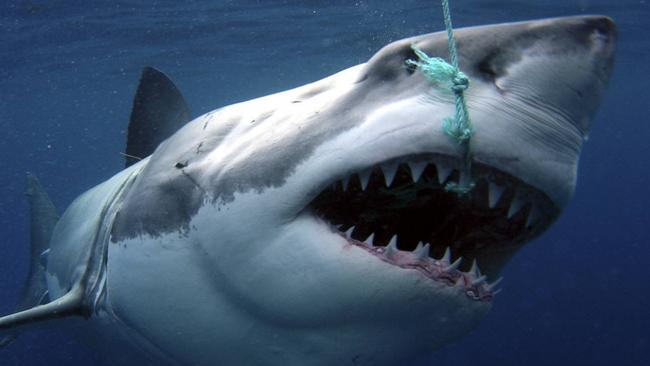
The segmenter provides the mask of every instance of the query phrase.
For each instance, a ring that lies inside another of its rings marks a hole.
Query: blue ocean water
[[[195,116],[217,107],[297,86],[364,61],[386,43],[403,37],[442,29],[440,6],[435,0],[369,1],[336,0],[324,1],[257,0],[219,1],[156,1],[6,0],[0,6],[0,266],[0,313],[10,313],[18,297],[28,264],[28,215],[24,195],[25,171],[35,172],[59,208],[64,209],[77,195],[120,170],[131,101],[142,66],[151,65],[167,72],[182,90]],[[539,239],[523,248],[504,270],[505,284],[489,315],[474,333],[420,361],[422,365],[650,365],[650,287],[648,283],[650,255],[650,214],[646,211],[650,200],[650,125],[646,122],[650,89],[650,5],[644,0],[541,0],[451,0],[455,27],[556,16],[597,13],[612,16],[619,25],[618,51],[614,75],[583,152],[576,195],[558,222]],[[0,352],[0,365],[92,365],[91,350],[80,347],[75,340],[55,328],[27,333],[8,349]]]

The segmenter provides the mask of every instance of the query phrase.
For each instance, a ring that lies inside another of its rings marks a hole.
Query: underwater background
[[[142,66],[151,65],[167,73],[183,92],[194,117],[221,106],[291,88],[315,80],[364,61],[389,41],[443,29],[440,3],[436,0],[364,1],[341,0],[133,1],[64,0],[25,1],[3,0],[0,11],[0,314],[12,312],[28,269],[28,211],[24,195],[25,171],[34,172],[61,211],[80,193],[118,172],[123,166],[126,131],[133,96]],[[650,122],[650,4],[645,0],[450,0],[455,27],[581,14],[605,14],[614,18],[620,30],[615,72],[583,151],[575,197],[555,225],[540,238],[524,247],[505,268],[503,290],[495,299],[493,309],[477,330],[457,342],[422,358],[416,365],[650,365],[650,212]],[[24,333],[12,346],[0,352],[0,366],[93,365],[92,352],[63,332],[54,328]]]

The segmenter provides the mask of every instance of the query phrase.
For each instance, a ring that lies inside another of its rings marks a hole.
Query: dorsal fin
[[[140,159],[151,155],[159,144],[174,133],[190,120],[190,113],[185,101],[180,92],[169,78],[163,73],[151,67],[144,67],[134,100],[128,130],[128,135],[126,151],[126,167],[135,163]]]
[[[28,276],[23,288],[21,298],[16,308],[16,312],[21,312],[37,307],[47,300],[47,286],[45,276],[45,262],[43,259],[47,254],[50,239],[55,226],[59,219],[58,211],[34,175],[27,173],[27,184],[26,195],[28,199],[31,214],[30,225],[30,239],[31,243],[30,254],[30,267]],[[0,340],[0,347],[7,345],[17,336],[17,330],[4,338]],[[0,325],[0,329],[6,326],[8,329],[8,319],[16,320],[15,315],[14,318],[1,318]]]
[[[58,211],[47,194],[41,186],[37,178],[32,173],[27,173],[27,183],[26,196],[27,196],[31,214],[30,223],[30,250],[31,254],[30,265],[30,271],[28,277],[18,309],[23,310],[38,305],[43,298],[47,290],[45,278],[45,274],[46,261],[42,260],[46,256],[49,249],[49,243],[55,226],[59,219],[59,215]]]

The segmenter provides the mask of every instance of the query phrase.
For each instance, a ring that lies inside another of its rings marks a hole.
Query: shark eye
[[[489,79],[492,80],[496,79],[497,75],[497,73],[490,61],[490,59],[484,59],[484,60],[480,62],[477,66],[478,69],[481,75],[484,76]]]
[[[409,47],[409,48],[404,58],[404,62],[403,63],[408,74],[410,75],[414,74],[417,68],[413,63],[418,61],[418,58],[414,51]]]

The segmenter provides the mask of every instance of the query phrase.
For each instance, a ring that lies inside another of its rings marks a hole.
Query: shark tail
[[[7,334],[0,340],[0,348],[7,346],[18,336],[18,331],[23,325],[37,321],[44,313],[42,308],[49,300],[45,274],[49,249],[49,242],[55,226],[59,219],[59,213],[35,176],[28,172],[26,194],[31,212],[30,227],[31,247],[30,251],[31,256],[29,272],[23,288],[21,297],[15,309],[15,313],[0,318],[0,331]]]

